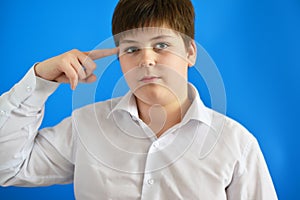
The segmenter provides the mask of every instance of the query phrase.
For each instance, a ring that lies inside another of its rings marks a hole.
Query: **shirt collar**
[[[203,103],[197,90],[193,84],[189,83],[189,88],[188,95],[189,93],[189,98],[192,102],[183,119],[181,123],[181,124],[185,124],[189,121],[191,120],[195,120],[201,122],[202,122],[210,126],[211,124],[212,117],[208,109]]]
[[[189,97],[192,102],[181,123],[181,124],[185,124],[189,121],[192,120],[196,120],[200,122],[202,122],[210,126],[211,125],[212,117],[208,109],[203,103],[197,90],[193,85],[189,83]],[[133,117],[137,119],[139,118],[136,101],[134,94],[130,91],[125,95],[121,99],[111,111],[108,115],[107,117],[108,117],[113,113],[117,111],[123,111],[127,112]]]
[[[129,113],[132,117],[139,118],[136,102],[135,97],[131,91],[129,91],[126,95],[121,98],[121,99],[111,111],[108,115],[107,117],[108,119],[110,115],[117,111],[124,111]]]

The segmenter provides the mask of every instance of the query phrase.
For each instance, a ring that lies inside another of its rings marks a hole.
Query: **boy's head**
[[[116,46],[119,46],[119,61],[126,80],[130,88],[134,93],[138,100],[150,105],[158,104],[161,105],[166,105],[176,101],[184,102],[187,97],[187,69],[195,63],[196,55],[196,47],[194,41],[194,10],[190,0],[120,0],[115,9],[112,21],[112,29]]]
[[[114,36],[132,29],[148,27],[162,27],[171,29],[181,34],[187,47],[191,39],[194,39],[194,23],[195,15],[193,6],[190,0],[120,0],[117,5],[114,12],[112,20],[112,32]],[[118,38],[115,38],[115,41],[118,47]]]

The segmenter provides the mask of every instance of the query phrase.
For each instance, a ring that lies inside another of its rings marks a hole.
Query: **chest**
[[[157,144],[150,145],[148,149],[147,153],[135,154],[131,152],[125,152],[121,153],[116,149],[109,149],[102,152],[93,152],[81,144],[78,144],[76,158],[74,179],[75,193],[77,199],[175,199],[226,199],[226,188],[231,179],[233,169],[232,163],[227,160],[217,156],[212,152],[208,157],[201,159],[197,159],[197,152],[193,152],[192,148],[183,152],[179,149],[172,154],[168,151],[157,151],[153,150]]]

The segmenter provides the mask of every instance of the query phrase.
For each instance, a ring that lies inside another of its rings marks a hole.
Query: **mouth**
[[[148,83],[152,83],[157,81],[161,79],[160,77],[156,76],[145,76],[139,80],[141,81],[139,82]]]

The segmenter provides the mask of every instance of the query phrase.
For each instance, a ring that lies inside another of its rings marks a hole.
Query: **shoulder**
[[[120,101],[123,98],[121,97],[116,97],[118,98],[114,98],[103,101],[93,103],[82,107],[73,111],[73,115],[75,116],[88,117],[90,118],[95,115],[98,117],[107,117],[109,114],[113,109]]]
[[[222,137],[228,137],[232,139],[242,140],[246,140],[246,141],[250,140],[254,140],[255,138],[246,127],[236,120],[225,115],[217,112],[213,110],[208,108],[208,111],[212,117],[212,123],[214,128],[218,128],[222,135]],[[216,124],[218,124],[218,126],[216,127]]]
[[[240,144],[241,148],[253,143],[256,143],[257,141],[254,135],[243,125],[239,122],[231,118],[227,117],[226,116],[226,121],[223,132],[224,136],[224,139],[229,139],[235,143]]]
[[[257,141],[253,134],[243,125],[237,121],[229,117],[219,113],[210,109],[209,110],[208,112],[210,112],[212,117],[212,128],[213,128],[217,138],[215,146],[217,149],[229,152],[236,158],[241,157],[247,152],[250,147],[257,144]]]

